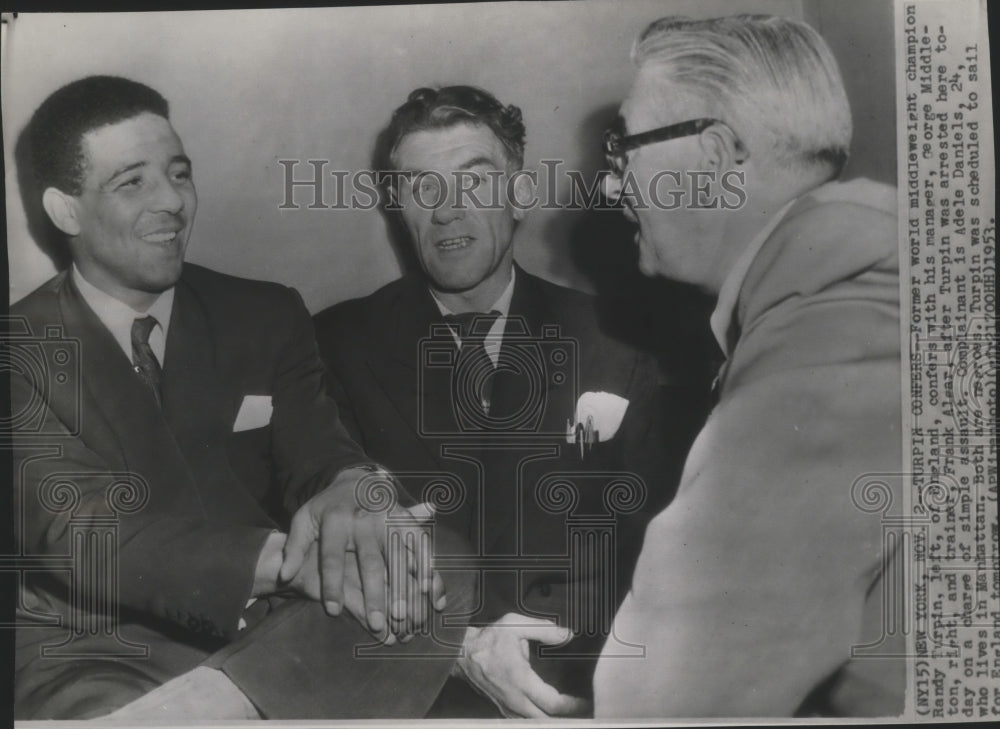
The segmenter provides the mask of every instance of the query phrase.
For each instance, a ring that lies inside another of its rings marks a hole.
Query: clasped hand
[[[381,477],[359,468],[340,472],[331,485],[306,502],[294,515],[284,547],[278,581],[313,599],[321,601],[329,615],[339,615],[344,606],[379,638],[389,643],[395,642],[393,636],[405,637],[421,627],[429,616],[428,601],[438,611],[446,605],[444,583],[432,567],[432,546],[427,524],[433,516],[433,509],[428,503],[406,508],[396,506],[382,511],[364,508],[359,498],[362,479]],[[390,517],[392,521],[391,539],[387,521]]]
[[[458,659],[457,668],[474,687],[493,701],[507,718],[559,716],[583,716],[592,713],[592,703],[584,699],[564,694],[545,682],[530,666],[530,641],[538,641],[545,644],[556,645],[566,642],[572,635],[571,631],[553,622],[514,613],[508,613],[497,621],[483,628],[469,627],[463,643],[463,656]]]

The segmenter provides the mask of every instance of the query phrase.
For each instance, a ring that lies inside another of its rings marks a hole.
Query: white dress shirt
[[[484,339],[484,349],[495,367],[498,362],[504,330],[510,307],[515,283],[516,271],[512,268],[511,279],[507,286],[493,305],[489,307],[486,311],[498,311],[500,315],[493,324]],[[443,316],[455,315],[431,290],[432,297]],[[457,346],[461,347],[461,340],[457,332],[451,327],[451,331]]]
[[[72,269],[73,280],[84,300],[114,337],[131,363],[132,359],[131,330],[134,321],[151,315],[157,320],[157,324],[150,333],[149,343],[162,368],[164,364],[166,341],[174,299],[174,287],[164,291],[146,311],[138,311],[94,286],[82,275],[74,263]]]

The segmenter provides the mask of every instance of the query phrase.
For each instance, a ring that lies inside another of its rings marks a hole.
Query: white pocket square
[[[617,433],[629,404],[628,400],[615,394],[601,391],[601,392],[584,392],[578,400],[573,422],[567,422],[567,443],[575,442],[577,428],[583,425],[589,442],[593,442],[590,438],[603,442],[612,439]]]
[[[233,426],[233,432],[240,432],[266,426],[270,423],[273,409],[271,395],[245,395]]]

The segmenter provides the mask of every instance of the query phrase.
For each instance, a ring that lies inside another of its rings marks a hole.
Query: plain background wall
[[[125,75],[153,86],[171,102],[172,119],[193,161],[200,206],[187,259],[230,273],[297,286],[311,310],[369,292],[400,275],[401,265],[380,211],[309,210],[310,190],[296,191],[299,210],[279,210],[284,194],[284,172],[277,159],[326,159],[330,170],[367,168],[376,135],[409,92],[420,85],[475,84],[522,108],[528,132],[526,165],[556,157],[590,175],[603,166],[599,136],[627,89],[633,72],[628,57],[632,39],[651,19],[675,13],[699,17],[750,11],[804,18],[826,35],[839,59],[855,111],[856,143],[849,175],[863,174],[895,182],[895,142],[892,7],[890,0],[620,1],[573,2],[254,11],[212,11],[173,13],[20,15],[8,26],[3,51],[3,120],[11,302],[20,298],[54,274],[52,263],[30,238],[17,186],[13,150],[19,132],[38,103],[63,83],[92,73]],[[516,257],[527,269],[553,281],[593,289],[571,246],[580,234],[582,212],[534,210],[518,233]],[[625,230],[591,242],[608,248],[633,246]],[[300,179],[312,174],[304,162],[295,172]]]

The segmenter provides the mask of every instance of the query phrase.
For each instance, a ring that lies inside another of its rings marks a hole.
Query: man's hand
[[[464,654],[457,662],[458,669],[474,687],[493,701],[507,718],[588,715],[592,710],[592,704],[584,699],[562,694],[541,679],[530,666],[530,640],[550,645],[563,643],[571,637],[571,631],[552,622],[513,613],[508,613],[496,622],[483,628],[469,627],[463,644]]]
[[[267,537],[259,555],[255,568],[252,597],[257,598],[276,592],[282,561],[283,550],[286,540],[286,535],[275,530]]]
[[[382,479],[386,477],[361,469],[349,469],[339,473],[332,484],[304,504],[293,517],[280,571],[280,582],[290,583],[304,566],[310,546],[318,541],[320,586],[320,598],[329,614],[338,616],[344,603],[344,578],[351,561],[355,561],[363,592],[364,608],[360,616],[374,633],[381,635],[390,628],[387,617],[392,618],[392,631],[405,632],[421,625],[424,617],[423,603],[428,593],[435,608],[441,610],[445,606],[444,583],[432,569],[430,535],[424,525],[434,513],[427,504],[406,509],[394,506],[388,513],[393,519],[393,534],[398,536],[388,545],[387,512],[364,509],[359,495],[366,490],[363,479]],[[421,599],[414,599],[411,580],[415,580]],[[391,582],[387,585],[386,573],[388,565]]]
[[[287,535],[274,531],[267,539],[259,557],[256,570],[253,594],[255,598],[270,594],[290,592],[310,600],[322,601],[318,552],[318,542],[314,541],[309,545],[302,566],[289,582],[281,583],[279,576],[283,550]],[[344,607],[362,623],[366,623],[365,602],[356,560],[348,559],[345,566],[343,589]],[[395,643],[396,636],[387,630],[375,633],[375,637],[391,645]],[[410,594],[418,592],[411,578]]]
[[[316,601],[322,601],[318,542],[314,541],[309,545],[302,567],[288,583],[279,585],[279,590],[289,590],[303,597]],[[360,576],[358,572],[356,560],[350,559],[346,561],[343,584],[343,606],[363,624],[366,623],[365,603]],[[390,645],[395,644],[395,636],[387,629],[373,632],[376,638]]]

